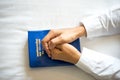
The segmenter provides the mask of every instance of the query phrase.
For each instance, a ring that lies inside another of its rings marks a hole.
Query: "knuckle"
[[[56,30],[52,29],[49,31],[54,34],[55,32],[56,34]]]
[[[54,44],[54,40],[53,39],[50,41],[50,45]]]
[[[52,41],[51,39],[50,44],[52,47],[55,47],[55,43],[53,39]]]
[[[62,42],[66,42],[66,40],[64,36],[60,35],[59,38],[61,41]]]

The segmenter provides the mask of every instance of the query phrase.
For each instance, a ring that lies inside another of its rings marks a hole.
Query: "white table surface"
[[[90,16],[97,13],[101,13],[102,11],[106,11],[107,9],[113,7],[111,6],[120,4],[120,0],[0,0],[0,56],[0,80],[49,80],[47,79],[54,80],[95,80],[93,77],[85,73],[80,69],[74,66],[69,66],[53,67],[37,68],[33,69],[29,68],[28,54],[27,41],[27,31],[30,30],[34,30],[49,29],[73,27],[79,24],[80,20],[85,17]],[[120,58],[120,37],[119,35],[115,35],[113,36],[103,37],[91,39],[82,38],[81,41],[81,47],[85,47],[116,57]]]

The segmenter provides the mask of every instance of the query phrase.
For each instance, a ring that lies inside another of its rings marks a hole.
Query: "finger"
[[[70,51],[74,49],[75,50],[77,50],[75,47],[70,44],[66,43],[59,45],[56,46],[56,48],[62,51]]]
[[[43,41],[43,43],[49,42],[50,40],[60,34],[60,30],[50,30],[48,34],[46,35],[42,41]]]
[[[59,54],[63,53],[59,50],[60,49],[54,48],[51,52],[51,58],[54,59],[58,60],[59,58]]]
[[[60,34],[59,36],[51,40],[49,45],[49,49],[54,49],[56,45],[59,45],[67,42],[66,41]]]
[[[60,33],[60,31],[58,30],[53,30],[49,31],[49,32],[44,38],[42,41],[42,44],[45,50],[48,54],[50,53],[49,49],[48,44],[49,41]]]
[[[45,50],[46,51],[48,56],[51,57],[50,51],[48,47],[48,44],[46,42],[43,46]]]

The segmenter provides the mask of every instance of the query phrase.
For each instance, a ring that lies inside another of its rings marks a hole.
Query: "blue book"
[[[58,66],[64,66],[73,65],[73,64],[66,62],[58,60],[53,60],[50,58],[49,58],[47,54],[44,50],[42,46],[42,42],[41,44],[42,39],[46,36],[49,31],[50,30],[43,30],[39,31],[28,31],[28,45],[29,59],[29,64],[31,68],[38,67],[43,67]],[[71,44],[75,47],[80,51],[80,40],[78,39],[76,40],[71,43],[69,44]]]

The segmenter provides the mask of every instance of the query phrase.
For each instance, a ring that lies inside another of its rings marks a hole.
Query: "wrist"
[[[87,36],[87,33],[85,28],[83,24],[80,24],[80,25],[76,27],[78,34],[79,37],[86,36]]]
[[[73,64],[75,64],[79,61],[81,54],[80,52],[78,55],[77,54],[73,61]]]

